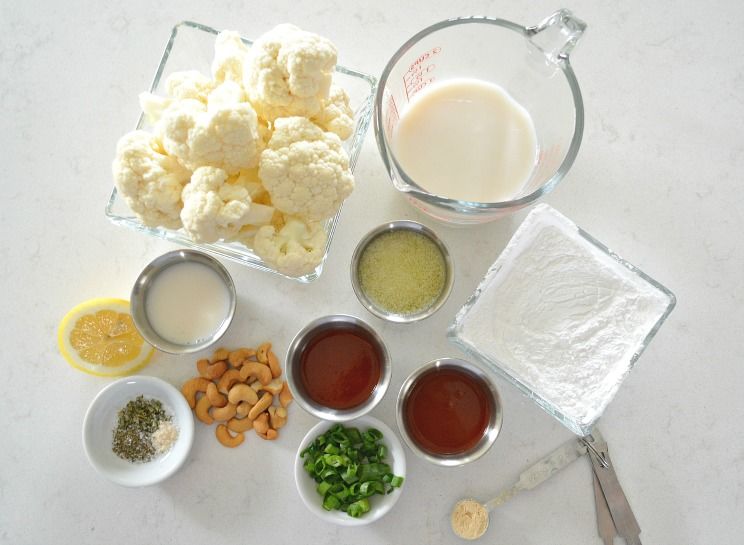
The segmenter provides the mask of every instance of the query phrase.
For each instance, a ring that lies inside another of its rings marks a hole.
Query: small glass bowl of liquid
[[[587,25],[566,10],[559,10],[537,25],[529,27],[490,17],[461,17],[439,22],[417,33],[399,48],[382,72],[375,99],[374,128],[380,154],[395,188],[417,209],[443,222],[462,225],[477,224],[495,220],[529,205],[548,193],[564,178],[578,154],[584,123],[583,103],[579,86],[568,58]]]
[[[380,336],[365,322],[353,316],[339,314],[319,318],[311,322],[296,335],[288,348],[286,366],[288,384],[298,404],[311,414],[321,419],[338,422],[351,420],[367,414],[379,403],[387,390],[391,379],[391,366],[388,352]]]
[[[187,354],[199,351],[217,342],[227,330],[233,318],[237,301],[234,283],[225,267],[209,255],[193,250],[176,250],[158,257],[145,267],[135,282],[130,298],[132,316],[136,327],[146,341],[161,351],[173,354]]]
[[[452,358],[441,358],[421,366],[406,379],[400,390],[397,401],[397,423],[403,439],[412,451],[421,457],[435,464],[445,466],[458,466],[474,461],[486,453],[495,441],[500,431],[502,422],[502,409],[499,395],[494,385],[480,368],[466,361]]]

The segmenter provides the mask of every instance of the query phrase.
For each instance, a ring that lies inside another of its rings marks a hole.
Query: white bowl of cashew
[[[143,487],[163,481],[178,471],[187,458],[193,444],[194,422],[191,410],[183,395],[173,386],[158,378],[146,376],[133,376],[120,379],[108,385],[99,392],[91,403],[86,413],[83,425],[83,444],[86,455],[92,466],[103,476],[120,485],[130,487]],[[178,437],[169,451],[145,463],[133,463],[118,457],[112,450],[113,431],[116,427],[119,410],[139,395],[160,400],[178,430]]]
[[[321,519],[342,526],[362,526],[373,522],[381,518],[390,511],[398,500],[405,485],[384,496],[376,495],[370,497],[371,510],[358,518],[354,518],[341,511],[326,511],[322,506],[322,498],[316,490],[317,484],[303,467],[303,459],[299,456],[310,444],[315,438],[324,433],[337,422],[321,421],[310,429],[301,442],[295,460],[295,480],[297,489],[301,498],[308,509]],[[371,428],[377,428],[383,435],[382,441],[387,447],[389,451],[385,461],[391,466],[392,472],[396,475],[405,477],[406,473],[405,451],[400,441],[392,429],[376,418],[366,415],[356,419],[341,423],[347,427],[354,427],[364,430]]]

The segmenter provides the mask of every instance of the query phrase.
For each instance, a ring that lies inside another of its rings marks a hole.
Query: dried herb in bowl
[[[117,424],[113,432],[112,450],[119,457],[130,462],[147,462],[151,460],[158,454],[162,453],[162,449],[153,444],[153,435],[161,429],[161,425],[171,423],[171,418],[166,412],[160,400],[148,399],[141,395],[129,402],[118,412]]]
[[[323,434],[317,437],[300,455],[304,462],[304,468],[318,484],[316,491],[323,497],[322,507],[327,510],[340,510],[352,517],[360,517],[371,509],[370,496],[388,494],[403,484],[404,477],[394,475],[390,466],[385,461],[387,454],[387,448],[383,442],[383,435],[378,429],[370,428],[362,433],[356,428],[336,424]]]

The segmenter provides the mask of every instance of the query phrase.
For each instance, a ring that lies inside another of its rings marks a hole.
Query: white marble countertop
[[[503,432],[490,452],[479,461],[458,469],[437,468],[408,453],[407,485],[394,512],[373,525],[357,529],[336,528],[315,518],[299,500],[291,474],[295,448],[315,420],[293,404],[288,427],[276,444],[250,438],[236,451],[219,446],[211,429],[198,424],[191,458],[180,472],[161,485],[140,489],[122,489],[99,476],[88,464],[81,445],[82,416],[94,395],[109,381],[73,371],[56,351],[56,328],[62,316],[76,303],[98,296],[126,297],[139,270],[151,259],[175,246],[109,224],[102,212],[111,188],[110,165],[116,140],[132,126],[138,114],[137,93],[148,86],[172,26],[183,18],[256,36],[279,22],[291,21],[330,37],[338,46],[341,63],[377,76],[399,44],[426,25],[456,15],[485,14],[533,25],[559,6],[550,2],[334,2],[182,2],[157,3],[135,0],[126,3],[58,2],[0,4],[0,150],[8,168],[0,184],[0,268],[5,286],[0,333],[6,386],[0,400],[0,542],[11,544],[74,543],[458,543],[447,525],[450,507],[463,495],[485,499],[509,483],[526,467],[571,436],[569,432],[503,381],[495,379],[506,405]],[[679,303],[601,420],[621,481],[640,524],[644,544],[734,544],[744,540],[744,468],[742,332],[744,328],[744,222],[741,183],[744,172],[744,62],[743,5],[732,0],[697,6],[691,3],[634,1],[614,6],[579,0],[568,6],[590,26],[571,59],[586,101],[586,128],[579,156],[567,179],[545,200],[676,293]],[[357,167],[358,190],[347,202],[324,274],[315,284],[300,285],[232,263],[226,263],[237,284],[241,306],[223,344],[238,345],[269,339],[283,352],[296,331],[311,319],[331,311],[361,315],[385,337],[396,363],[390,392],[373,414],[394,427],[395,392],[412,368],[438,356],[459,354],[443,337],[446,326],[525,215],[465,231],[436,226],[460,265],[453,292],[445,307],[428,321],[407,327],[386,324],[366,314],[352,293],[347,267],[355,242],[372,226],[394,217],[422,219],[389,185],[370,130]],[[484,544],[598,544],[589,463],[583,459],[535,490],[498,509]],[[159,355],[145,371],[178,385],[194,373],[194,359]]]

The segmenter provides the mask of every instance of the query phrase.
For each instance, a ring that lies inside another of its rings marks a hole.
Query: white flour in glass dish
[[[643,341],[667,310],[670,303],[669,296],[600,249],[581,235],[575,224],[547,205],[539,205],[524,221],[479,288],[480,294],[475,303],[460,316],[459,339],[477,350],[582,428],[590,426],[601,414],[614,395],[628,372]]]

